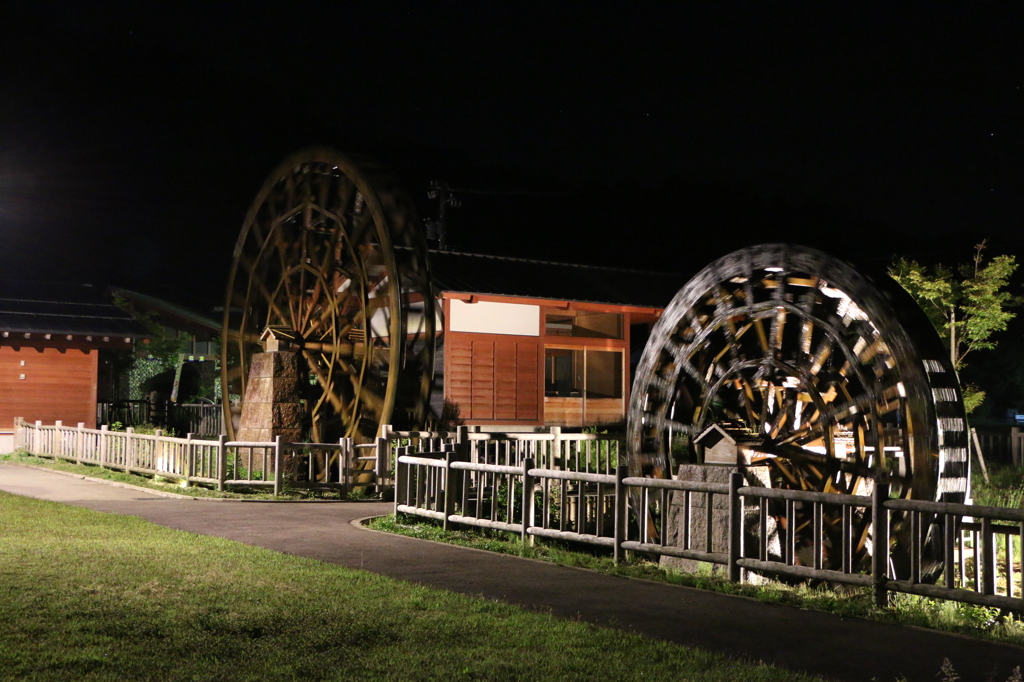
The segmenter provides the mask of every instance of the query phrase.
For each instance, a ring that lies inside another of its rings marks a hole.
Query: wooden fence
[[[994,508],[889,498],[888,484],[876,484],[872,496],[837,495],[746,486],[740,473],[731,474],[728,484],[629,477],[626,466],[618,465],[611,474],[542,467],[530,456],[516,463],[472,461],[471,440],[419,451],[406,445],[396,447],[395,511],[438,520],[446,527],[459,524],[517,533],[524,539],[543,537],[609,547],[618,562],[625,550],[723,565],[730,580],[744,581],[747,571],[871,587],[880,606],[893,591],[1016,610],[1024,609],[1020,586],[1020,567],[1024,562],[1024,510]],[[855,519],[884,520],[871,526],[872,557],[867,567],[856,561]],[[910,540],[909,567],[901,567],[899,578],[890,553],[890,531],[894,528]],[[947,568],[938,582],[927,578],[928,560],[937,552]],[[827,548],[836,567],[825,568],[824,523],[840,529]],[[798,510],[812,532],[795,533]],[[666,532],[675,523],[679,533]]]
[[[379,457],[362,455],[352,439],[344,438],[335,444],[307,443],[284,443],[279,436],[274,442],[249,442],[229,441],[222,435],[215,440],[198,439],[189,434],[182,438],[165,436],[159,430],[153,435],[135,433],[131,426],[124,432],[110,431],[106,425],[98,429],[88,429],[81,423],[73,427],[58,422],[47,426],[38,421],[33,424],[15,418],[15,449],[41,456],[99,466],[147,476],[158,476],[179,481],[186,486],[195,483],[216,486],[218,490],[233,488],[268,488],[278,495],[284,487],[308,490],[336,490],[346,495],[356,486],[375,486]]]
[[[441,451],[445,446],[464,442],[468,444],[468,461],[495,465],[518,466],[529,457],[540,466],[550,469],[590,473],[613,474],[620,461],[619,457],[622,444],[619,439],[602,434],[588,433],[563,433],[560,427],[549,427],[539,432],[481,432],[478,427],[462,426],[452,432],[394,431],[388,424],[382,428],[383,437],[378,440],[378,449],[382,450],[387,470],[394,471],[395,448],[404,447],[425,451]]]
[[[1018,427],[1004,427],[987,427],[971,428],[972,446],[980,450],[985,459],[992,463],[1011,464],[1018,467],[1024,466],[1024,432]]]
[[[125,400],[121,401],[97,401],[97,425],[110,425],[116,422],[126,427],[144,424],[151,424],[172,429],[178,433],[190,433],[206,436],[215,436],[225,433],[222,406],[215,404],[179,404],[167,401]]]

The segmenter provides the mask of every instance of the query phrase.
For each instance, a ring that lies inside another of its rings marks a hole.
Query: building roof
[[[129,315],[106,300],[101,291],[90,285],[12,280],[0,280],[0,332],[15,333],[50,334],[126,338],[142,338],[151,336],[150,332]]]
[[[643,307],[665,308],[688,279],[682,275],[615,268],[562,263],[456,252],[431,250],[430,265],[435,286],[441,292],[499,295]]]
[[[111,287],[110,291],[113,295],[125,299],[135,308],[147,312],[154,312],[161,323],[177,329],[183,329],[195,334],[210,336],[220,336],[222,323],[178,304],[141,293],[115,287]]]

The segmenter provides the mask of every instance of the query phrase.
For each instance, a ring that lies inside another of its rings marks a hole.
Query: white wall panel
[[[448,328],[452,331],[461,332],[500,334],[528,336],[540,336],[540,306],[492,302],[469,303],[456,299],[451,300]]]

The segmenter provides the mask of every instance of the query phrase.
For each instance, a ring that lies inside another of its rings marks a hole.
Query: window
[[[545,352],[545,395],[555,397],[581,397],[584,386],[584,350],[556,349],[548,348]]]
[[[587,349],[586,354],[586,397],[591,399],[598,398],[622,398],[623,394],[622,353],[618,351],[597,351]]]
[[[622,351],[546,348],[545,353],[545,395],[549,397],[563,397],[596,399],[607,398],[614,399],[623,397]]]
[[[606,313],[586,311],[561,311],[547,313],[545,317],[545,335],[552,336],[615,339],[623,339],[623,315],[619,313]]]

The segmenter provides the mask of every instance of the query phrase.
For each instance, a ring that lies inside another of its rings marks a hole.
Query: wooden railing
[[[97,424],[108,425],[119,423],[126,427],[144,424],[151,424],[172,429],[178,433],[190,433],[207,436],[216,436],[224,433],[222,406],[214,404],[179,404],[166,401],[127,400],[123,401],[97,401]]]
[[[618,561],[626,550],[722,565],[731,581],[744,581],[747,571],[871,587],[880,606],[893,591],[1016,610],[1024,608],[1020,585],[1020,566],[1024,564],[1024,510],[994,508],[889,498],[888,484],[877,483],[871,496],[837,495],[746,486],[740,473],[731,473],[728,484],[630,477],[622,464],[609,474],[538,467],[531,456],[516,462],[472,461],[471,439],[419,451],[406,445],[395,447],[395,512],[440,520],[445,527],[458,524],[517,533],[525,540],[542,537],[609,547]],[[901,566],[899,576],[890,555],[890,531],[897,527],[902,540],[909,540],[909,566]],[[859,561],[855,519],[870,524],[870,541],[875,549],[869,562]],[[927,573],[935,554],[945,569],[938,583]],[[826,568],[825,523],[840,527],[827,548],[831,560]],[[796,534],[797,509],[810,528]],[[673,523],[679,532],[666,532]]]
[[[383,437],[378,440],[388,470],[394,469],[394,448],[403,446],[426,451],[440,451],[445,444],[468,443],[468,461],[507,466],[519,466],[527,458],[531,458],[541,467],[564,471],[613,474],[619,463],[621,440],[603,434],[587,433],[563,433],[561,427],[550,427],[540,432],[483,432],[477,427],[460,426],[455,432],[394,431],[388,424],[382,428]]]
[[[135,433],[131,426],[124,432],[110,431],[106,425],[98,429],[87,429],[82,422],[72,428],[59,421],[52,425],[34,424],[15,418],[14,448],[41,456],[110,468],[146,476],[158,476],[179,481],[184,485],[207,484],[221,490],[232,488],[268,488],[278,495],[284,487],[307,490],[336,490],[345,495],[355,487],[376,486],[374,467],[367,467],[352,439],[344,438],[335,444],[305,443],[284,443],[281,438],[266,442],[229,441],[222,435],[215,440],[198,439],[189,434],[184,437],[168,437],[158,430],[152,435]]]
[[[971,428],[972,441],[976,437],[978,441],[972,442],[972,446],[980,450],[983,457],[991,463],[1002,463],[1020,467],[1024,466],[1024,432],[1020,427],[1002,427]]]

